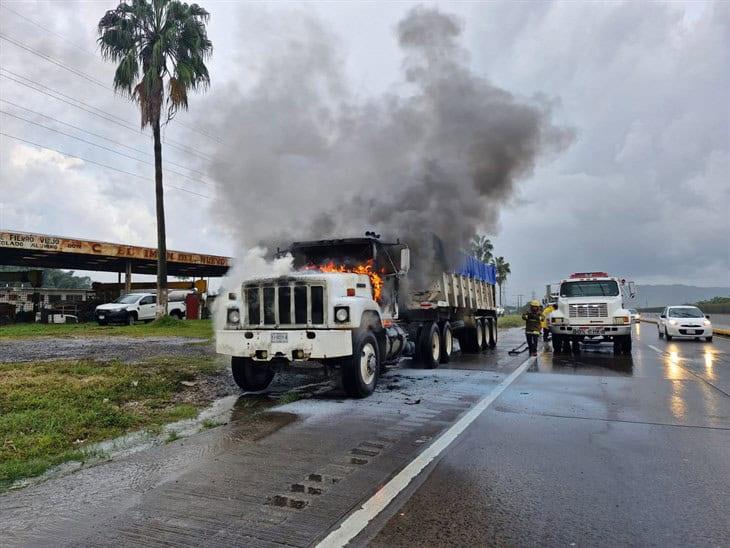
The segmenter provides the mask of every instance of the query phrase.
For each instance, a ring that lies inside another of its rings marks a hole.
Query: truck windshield
[[[617,282],[612,279],[607,281],[590,281],[562,282],[560,289],[560,297],[586,297],[609,296],[619,296],[619,290]]]
[[[138,294],[128,294],[126,295],[120,296],[119,298],[114,301],[114,303],[129,304],[135,303],[138,299],[139,300],[141,296]]]
[[[330,245],[301,245],[295,246],[290,250],[294,259],[294,267],[298,269],[310,267],[324,266],[330,263],[347,267],[354,267],[365,264],[373,259],[373,254],[372,245],[369,243],[345,244],[340,244],[334,243]]]

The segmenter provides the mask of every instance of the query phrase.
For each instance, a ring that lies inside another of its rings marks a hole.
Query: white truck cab
[[[365,238],[349,238],[294,243],[287,251],[293,258],[293,270],[287,275],[271,278],[246,279],[229,293],[225,308],[225,322],[216,330],[216,352],[230,356],[234,380],[244,391],[266,390],[277,370],[295,367],[324,366],[325,370],[339,369],[345,391],[352,397],[365,397],[374,390],[383,365],[397,362],[401,357],[410,356],[425,367],[434,368],[449,361],[453,348],[453,337],[458,337],[463,352],[485,351],[496,346],[497,320],[494,295],[495,268],[472,259],[463,272],[440,272],[429,287],[405,290],[403,280],[410,268],[410,250],[405,244],[380,242],[379,236],[370,234]]]
[[[630,353],[632,345],[631,333],[632,329],[631,312],[625,307],[624,298],[634,298],[635,294],[634,284],[623,279],[611,276],[604,272],[581,272],[572,274],[569,278],[561,281],[557,301],[557,309],[548,318],[555,352],[573,351],[578,352],[580,342],[586,339],[595,339],[599,337],[604,341],[612,341],[615,353]]]
[[[115,301],[97,306],[94,313],[97,321],[101,326],[110,323],[125,323],[131,325],[138,321],[150,321],[155,319],[156,315],[157,299],[155,293],[129,293],[119,297]],[[180,301],[168,301],[168,314],[182,320],[185,315],[185,303]]]

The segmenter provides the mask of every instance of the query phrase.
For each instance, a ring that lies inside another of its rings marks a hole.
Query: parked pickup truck
[[[434,368],[450,360],[454,348],[453,339],[457,337],[462,353],[476,353],[495,347],[497,336],[497,313],[495,303],[495,269],[471,257],[463,256],[463,265],[454,271],[439,265],[429,283],[406,279],[410,263],[410,250],[405,244],[381,242],[378,237],[367,237],[294,243],[286,252],[293,256],[294,271],[282,277],[246,279],[228,295],[225,326],[216,332],[217,353],[231,356],[233,378],[243,390],[258,391],[267,388],[278,370],[319,364],[325,368],[339,370],[346,392],[353,397],[362,398],[373,392],[384,365],[409,356],[424,368]]]
[[[155,319],[156,311],[156,295],[152,293],[129,293],[121,296],[113,302],[97,306],[95,310],[95,317],[100,326],[110,323],[125,323],[131,325],[138,321],[150,321]],[[184,301],[168,301],[168,314],[179,319],[185,318],[185,305]]]

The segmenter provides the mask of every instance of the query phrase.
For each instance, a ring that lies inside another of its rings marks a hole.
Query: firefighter
[[[531,356],[536,356],[539,336],[540,335],[541,325],[544,319],[543,315],[541,313],[541,309],[539,301],[535,300],[529,301],[529,309],[522,315],[522,319],[526,322],[525,329],[526,339]]]
[[[549,303],[542,312],[543,318],[541,325],[542,329],[543,337],[543,342],[548,342],[550,335],[549,325],[548,323],[550,314],[557,309],[557,304]]]

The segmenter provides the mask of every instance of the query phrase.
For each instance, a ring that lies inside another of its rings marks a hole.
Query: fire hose
[[[526,341],[525,341],[518,346],[508,351],[509,356],[510,355],[519,355],[519,354],[528,350],[528,346]]]

